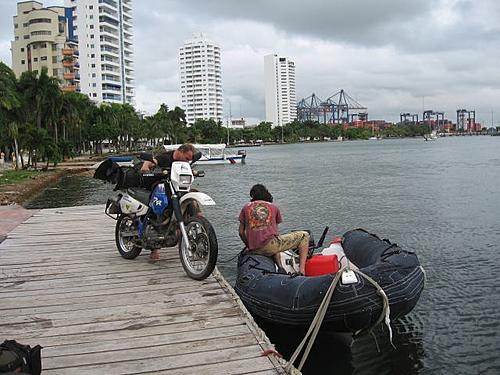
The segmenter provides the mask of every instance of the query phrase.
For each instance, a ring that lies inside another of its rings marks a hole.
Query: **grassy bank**
[[[62,177],[68,174],[76,173],[80,173],[86,170],[86,168],[76,168],[72,169],[64,169],[44,171],[29,171],[23,170],[17,171],[11,170],[3,172],[0,172],[0,205],[6,205],[17,204],[22,205],[24,204],[33,197],[41,192],[51,184],[55,183]]]
[[[16,184],[24,182],[27,180],[37,178],[45,172],[38,171],[18,170],[7,170],[5,171],[0,171],[0,186],[7,185]]]

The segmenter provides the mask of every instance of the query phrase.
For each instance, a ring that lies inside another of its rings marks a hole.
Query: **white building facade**
[[[73,19],[73,29],[71,33],[78,43],[78,55],[80,82],[80,91],[96,102],[127,103],[134,105],[135,99],[133,50],[132,0],[65,0],[65,6],[72,9]]]
[[[297,117],[296,87],[295,80],[295,63],[286,57],[280,57],[275,54],[271,54],[264,57],[265,100],[266,110],[266,121],[272,123],[274,128],[276,126],[281,126],[294,121]]]
[[[188,124],[192,124],[198,119],[212,119],[218,122],[223,120],[223,95],[222,84],[221,51],[219,46],[215,43],[207,39],[205,35],[201,34],[195,34],[191,39],[186,41],[179,51],[181,104],[186,114],[186,120]]]

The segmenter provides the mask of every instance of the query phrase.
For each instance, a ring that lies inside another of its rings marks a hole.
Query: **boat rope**
[[[424,270],[423,266],[420,266],[420,268],[423,274],[424,278],[424,282],[426,285],[427,281],[427,277],[425,269]]]
[[[307,342],[307,345],[297,368],[300,372],[305,363],[319,331],[329,306],[334,291],[337,286],[342,274],[346,270],[351,270],[349,264],[341,268],[336,274],[325,295],[321,303],[315,316],[312,321],[306,334],[301,342],[291,357],[285,370],[291,367],[298,357],[304,346]],[[373,328],[377,326],[383,321],[387,326],[389,330],[389,336],[391,344],[394,348],[392,341],[392,330],[390,326],[390,312],[389,301],[387,295],[376,281],[361,271],[354,269],[351,271],[353,271],[373,284],[377,290],[377,294],[382,297],[383,302],[382,311],[376,322],[367,329],[357,331],[354,336],[358,336],[365,333],[372,333]]]
[[[329,287],[307,332],[303,339],[289,360],[287,367],[285,368],[286,372],[293,364],[302,350],[307,341],[308,343],[299,365],[297,368],[300,372],[309,354],[311,348],[317,336],[318,332],[327,310],[334,291],[340,279],[342,273],[348,266],[344,266],[338,271]]]

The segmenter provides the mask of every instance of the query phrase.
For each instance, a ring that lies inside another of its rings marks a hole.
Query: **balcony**
[[[102,90],[105,91],[111,91],[120,92],[122,91],[121,86],[121,85],[108,84],[104,83],[106,84],[102,84]]]
[[[63,66],[69,68],[73,67],[75,65],[74,61],[70,60],[63,60]]]
[[[110,17],[106,16],[99,16],[99,22],[104,23],[106,23],[115,27],[116,27],[119,25],[119,21],[115,20]]]
[[[117,22],[119,22],[119,16],[117,12],[115,11],[111,11],[103,7],[100,7],[99,10],[99,14],[105,17],[109,17],[109,18],[114,20]]]
[[[66,80],[74,80],[76,78],[76,74],[71,72],[69,73],[65,73],[63,74],[63,78]]]
[[[122,98],[121,95],[107,93],[103,93],[103,100],[114,101],[122,102]]]
[[[77,88],[77,86],[75,85],[66,85],[62,87],[62,91],[65,92],[75,92]]]
[[[75,51],[74,52],[73,48],[63,48],[62,51],[63,55],[66,56],[71,56],[73,55]]]
[[[117,4],[117,2],[113,0],[99,0],[99,4],[107,4],[111,6],[116,8]]]

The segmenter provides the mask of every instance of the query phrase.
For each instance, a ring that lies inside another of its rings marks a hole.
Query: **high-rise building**
[[[180,67],[180,86],[182,108],[185,110],[187,123],[192,124],[198,119],[212,119],[218,122],[223,120],[223,98],[222,87],[221,56],[220,47],[216,44],[208,39],[202,34],[195,34],[192,39],[186,41],[180,49],[179,55]]]
[[[294,62],[285,57],[279,57],[275,54],[271,54],[264,57],[264,66],[266,117],[266,121],[270,122],[275,126],[281,126],[294,121],[297,117],[297,110],[295,84],[295,66]]]
[[[35,1],[26,1],[17,3],[17,15],[13,17],[14,29],[14,41],[11,42],[12,66],[14,73],[19,76],[26,71],[40,72],[43,67],[47,68],[48,75],[60,79],[62,91],[79,91],[78,84],[79,75],[77,58],[79,54],[72,34],[73,20],[71,9],[56,6],[44,8],[42,3]]]
[[[73,22],[71,31],[78,42],[80,73],[80,82],[81,92],[86,94],[92,99],[99,102],[126,103],[134,104],[135,96],[134,84],[133,45],[132,7],[131,6],[132,0],[65,0],[65,5],[72,10]]]

